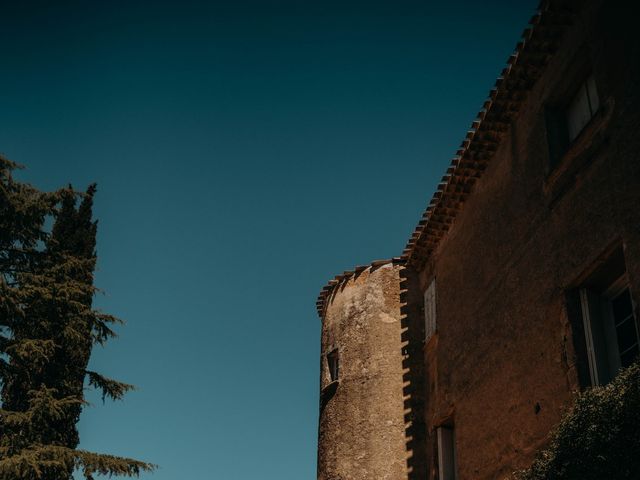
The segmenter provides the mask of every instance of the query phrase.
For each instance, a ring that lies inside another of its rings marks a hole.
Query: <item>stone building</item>
[[[317,305],[322,322],[322,345],[318,467],[318,480],[507,479],[513,471],[528,466],[579,389],[608,382],[620,368],[630,363],[638,352],[638,325],[640,294],[640,47],[634,17],[625,1],[543,1],[463,141],[402,255],[337,275],[321,292]]]

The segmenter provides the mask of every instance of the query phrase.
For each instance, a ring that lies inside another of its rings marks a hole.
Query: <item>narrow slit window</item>
[[[338,349],[335,349],[327,354],[327,361],[330,379],[331,382],[337,381],[339,378],[339,358]]]

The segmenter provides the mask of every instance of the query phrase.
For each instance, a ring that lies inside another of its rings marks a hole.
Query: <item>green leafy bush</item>
[[[591,388],[578,395],[574,407],[562,420],[552,435],[552,439],[547,449],[542,451],[529,469],[517,473],[515,478],[519,480],[605,480],[640,479],[640,364],[637,360],[633,365],[621,371],[615,379],[607,386]]]

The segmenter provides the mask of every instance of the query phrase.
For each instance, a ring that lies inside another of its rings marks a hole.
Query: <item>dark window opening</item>
[[[327,360],[330,378],[331,382],[339,380],[339,358],[338,349],[334,349],[334,350],[327,354]]]

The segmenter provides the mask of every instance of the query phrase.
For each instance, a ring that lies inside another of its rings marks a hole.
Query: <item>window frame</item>
[[[606,304],[605,315],[615,331],[616,344],[619,357],[619,362],[617,365],[618,370],[626,366],[622,362],[622,356],[636,346],[636,356],[640,350],[640,333],[638,329],[638,323],[635,313],[636,307],[631,292],[629,281],[626,274],[625,274],[606,291],[602,294]],[[627,321],[631,321],[635,335],[635,341],[630,346],[623,350],[620,344],[620,338],[618,334],[618,327]],[[618,322],[615,314],[613,305],[615,300],[619,299],[626,292],[628,292],[630,312],[622,321]]]
[[[636,310],[626,272],[604,289],[600,290],[585,286],[579,289],[580,301],[580,313],[582,317],[585,339],[589,373],[592,386],[604,385],[610,382],[622,367],[622,354],[634,347],[640,350],[640,337],[637,320],[635,313]],[[629,348],[622,352],[620,348],[615,317],[612,308],[612,301],[628,290],[632,309],[630,314],[635,330],[635,341]]]

